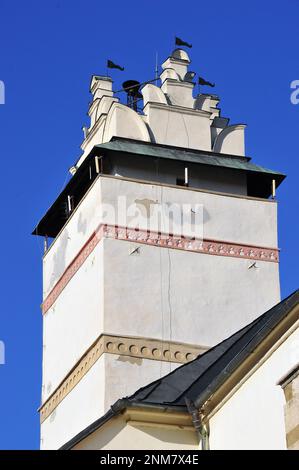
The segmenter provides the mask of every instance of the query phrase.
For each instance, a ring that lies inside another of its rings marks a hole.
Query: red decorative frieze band
[[[278,262],[278,257],[279,249],[266,248],[249,245],[243,245],[232,242],[218,241],[207,239],[202,240],[188,237],[149,231],[109,225],[104,225],[103,232],[105,238],[112,238],[151,245],[184,250],[201,253],[222,256],[226,256],[276,262]]]
[[[100,226],[99,229],[94,232],[79,252],[68,266],[51,291],[44,301],[42,305],[42,314],[46,313],[53,304],[62,291],[65,287],[82,265],[89,255],[94,249],[98,243],[102,238],[103,230],[103,226]]]
[[[42,304],[42,311],[44,315],[53,304],[62,291],[90,254],[102,238],[111,238],[154,246],[162,247],[219,256],[224,256],[272,262],[279,262],[279,250],[276,248],[267,248],[250,245],[243,245],[232,242],[218,241],[206,239],[202,240],[158,232],[154,232],[145,230],[102,224],[92,235],[64,272]]]

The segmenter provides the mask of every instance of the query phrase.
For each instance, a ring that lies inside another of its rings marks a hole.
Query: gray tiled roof
[[[299,303],[299,289],[287,298],[259,317],[254,321],[225,340],[192,361],[179,367],[169,374],[142,388],[128,398],[129,402],[139,402],[143,404],[156,404],[164,406],[185,406],[185,396],[196,402],[199,407],[207,398],[244,360],[269,333],[291,310],[295,305]]]

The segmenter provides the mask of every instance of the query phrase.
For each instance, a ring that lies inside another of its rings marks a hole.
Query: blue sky
[[[42,242],[30,235],[32,229],[62,188],[67,176],[67,169],[78,159],[82,137],[81,127],[88,123],[86,114],[89,98],[90,75],[106,73],[105,62],[109,58],[125,66],[126,72],[112,71],[116,90],[122,81],[131,77],[142,81],[154,78],[155,54],[157,50],[160,63],[173,50],[173,37],[177,35],[192,43],[192,68],[208,80],[216,82],[215,92],[220,95],[222,114],[231,118],[232,123],[248,123],[246,134],[246,152],[255,163],[281,171],[289,175],[278,191],[279,209],[279,245],[281,249],[281,277],[282,297],[298,288],[298,152],[299,107],[290,103],[290,82],[299,78],[297,47],[299,4],[296,0],[274,1],[206,1],[180,2],[176,0],[154,1],[130,1],[130,11],[125,9],[125,2],[102,2],[98,0],[34,0],[20,1],[0,0],[0,78],[6,86],[6,104],[0,106],[0,126],[1,190],[0,207],[2,221],[0,234],[2,251],[0,337],[6,347],[6,365],[0,365],[0,449],[33,449],[39,447],[39,423],[37,411],[40,400],[41,376],[42,325],[40,308],[42,287],[41,280]]]

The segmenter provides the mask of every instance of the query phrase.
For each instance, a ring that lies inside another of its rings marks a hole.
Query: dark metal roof
[[[63,446],[64,449],[69,449],[92,432],[101,426],[111,418],[126,408],[132,406],[152,407],[173,410],[186,411],[185,396],[192,400],[199,409],[205,402],[229,377],[270,333],[299,303],[299,289],[248,325],[192,361],[179,367],[165,376],[139,389],[131,396],[118,400],[107,413]]]
[[[168,159],[212,166],[217,166],[239,170],[265,173],[284,178],[286,176],[281,173],[251,163],[249,157],[231,155],[199,150],[193,150],[170,146],[120,138],[115,137],[109,142],[98,145],[94,147],[100,150],[107,150],[117,152],[121,152],[151,157]]]
[[[225,340],[191,362],[184,365],[178,368],[163,378],[158,380],[139,390],[133,395],[129,397],[129,401],[163,405],[172,405],[185,407],[185,397],[187,396],[196,403],[199,408],[207,399],[228,377],[253,351],[277,325],[299,302],[299,289],[287,298],[259,317],[254,321]]]
[[[277,188],[286,176],[281,173],[274,171],[252,164],[249,157],[236,156],[204,151],[186,149],[170,146],[149,143],[127,139],[114,137],[111,141],[106,143],[95,146],[91,152],[79,167],[77,171],[34,229],[32,234],[37,235],[47,236],[55,238],[64,225],[66,220],[63,214],[63,208],[68,195],[74,196],[74,203],[76,207],[95,179],[96,175],[94,173],[90,179],[90,169],[95,155],[103,156],[105,161],[106,156],[116,154],[125,156],[127,154],[141,157],[160,158],[187,162],[195,164],[247,172],[248,196],[267,198],[271,195],[272,179],[276,181]]]

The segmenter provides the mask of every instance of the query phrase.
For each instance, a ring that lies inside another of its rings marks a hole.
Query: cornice
[[[121,336],[102,334],[83,355],[80,359],[54,391],[46,400],[39,409],[41,423],[47,418],[61,402],[75,387],[92,367],[95,363],[104,353],[122,356],[175,363],[184,364],[194,359],[200,354],[204,353],[208,348],[201,346],[162,340],[137,337]]]
[[[153,110],[155,108],[170,112],[173,112],[195,116],[199,116],[207,118],[211,117],[212,113],[207,111],[198,109],[194,109],[177,105],[171,104],[166,104],[149,101],[145,106],[143,110],[146,115],[146,110],[149,105]]]

